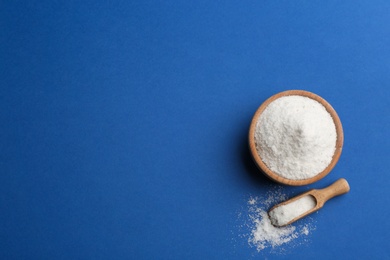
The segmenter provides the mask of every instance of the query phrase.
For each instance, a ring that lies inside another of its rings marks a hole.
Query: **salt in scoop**
[[[322,208],[326,201],[336,196],[344,194],[349,192],[350,188],[348,183],[343,177],[324,189],[313,189],[306,192],[274,206],[268,212],[271,222],[275,226],[280,227],[288,225]]]

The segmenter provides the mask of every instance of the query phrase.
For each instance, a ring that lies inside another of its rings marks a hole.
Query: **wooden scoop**
[[[325,188],[321,189],[313,189],[306,192],[274,206],[268,212],[271,222],[274,226],[281,227],[292,223],[322,208],[326,201],[336,196],[341,195],[347,193],[350,189],[348,182],[343,178],[341,178],[329,186]],[[288,221],[289,217],[285,216],[293,211],[298,212],[297,216]],[[294,202],[290,207],[286,207],[286,205],[291,203]],[[309,209],[305,210],[306,207],[309,207]],[[304,212],[298,213],[303,210]],[[301,203],[307,203],[304,205]],[[282,206],[285,207],[278,208]],[[312,203],[312,206],[309,204]],[[302,201],[306,200],[306,202]]]

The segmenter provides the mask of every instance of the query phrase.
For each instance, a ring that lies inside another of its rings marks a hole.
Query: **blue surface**
[[[390,6],[389,1],[246,1],[116,1],[15,1],[2,1],[0,12],[0,259],[246,259],[250,258],[287,259],[390,259],[390,249],[388,243],[390,194],[389,190]],[[315,217],[317,229],[310,235],[310,244],[291,248],[283,255],[274,254],[268,250],[258,253],[240,235],[238,214],[245,208],[248,196],[264,195],[272,184],[259,173],[250,158],[247,146],[247,133],[251,118],[259,105],[273,94],[290,89],[304,89],[322,96],[336,109],[344,126],[345,144],[339,163],[325,179],[307,187],[284,187],[291,195],[312,188],[322,188],[342,176],[350,182],[351,193],[331,200]]]

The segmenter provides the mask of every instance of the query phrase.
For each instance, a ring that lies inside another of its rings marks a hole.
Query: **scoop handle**
[[[348,182],[343,178],[341,178],[329,186],[325,188],[318,190],[317,194],[317,205],[321,207],[322,207],[325,202],[332,198],[346,193],[349,192],[350,188]]]

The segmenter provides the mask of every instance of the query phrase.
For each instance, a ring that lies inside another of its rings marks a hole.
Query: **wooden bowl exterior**
[[[336,112],[333,108],[329,103],[319,96],[313,93],[307,91],[299,90],[290,90],[276,94],[265,101],[257,110],[254,115],[250,125],[249,134],[249,145],[252,157],[255,162],[257,166],[266,176],[275,181],[282,184],[293,186],[300,186],[310,184],[315,182],[325,177],[334,167],[338,161],[341,155],[344,138],[342,126],[341,122]],[[262,160],[259,155],[256,148],[255,139],[255,132],[256,126],[258,119],[261,114],[270,103],[279,98],[285,96],[290,96],[295,95],[307,97],[312,99],[322,104],[325,108],[330,114],[334,122],[336,129],[336,133],[337,135],[335,152],[331,161],[329,165],[321,172],[315,176],[307,179],[301,180],[294,180],[285,178],[275,173],[268,168]]]

